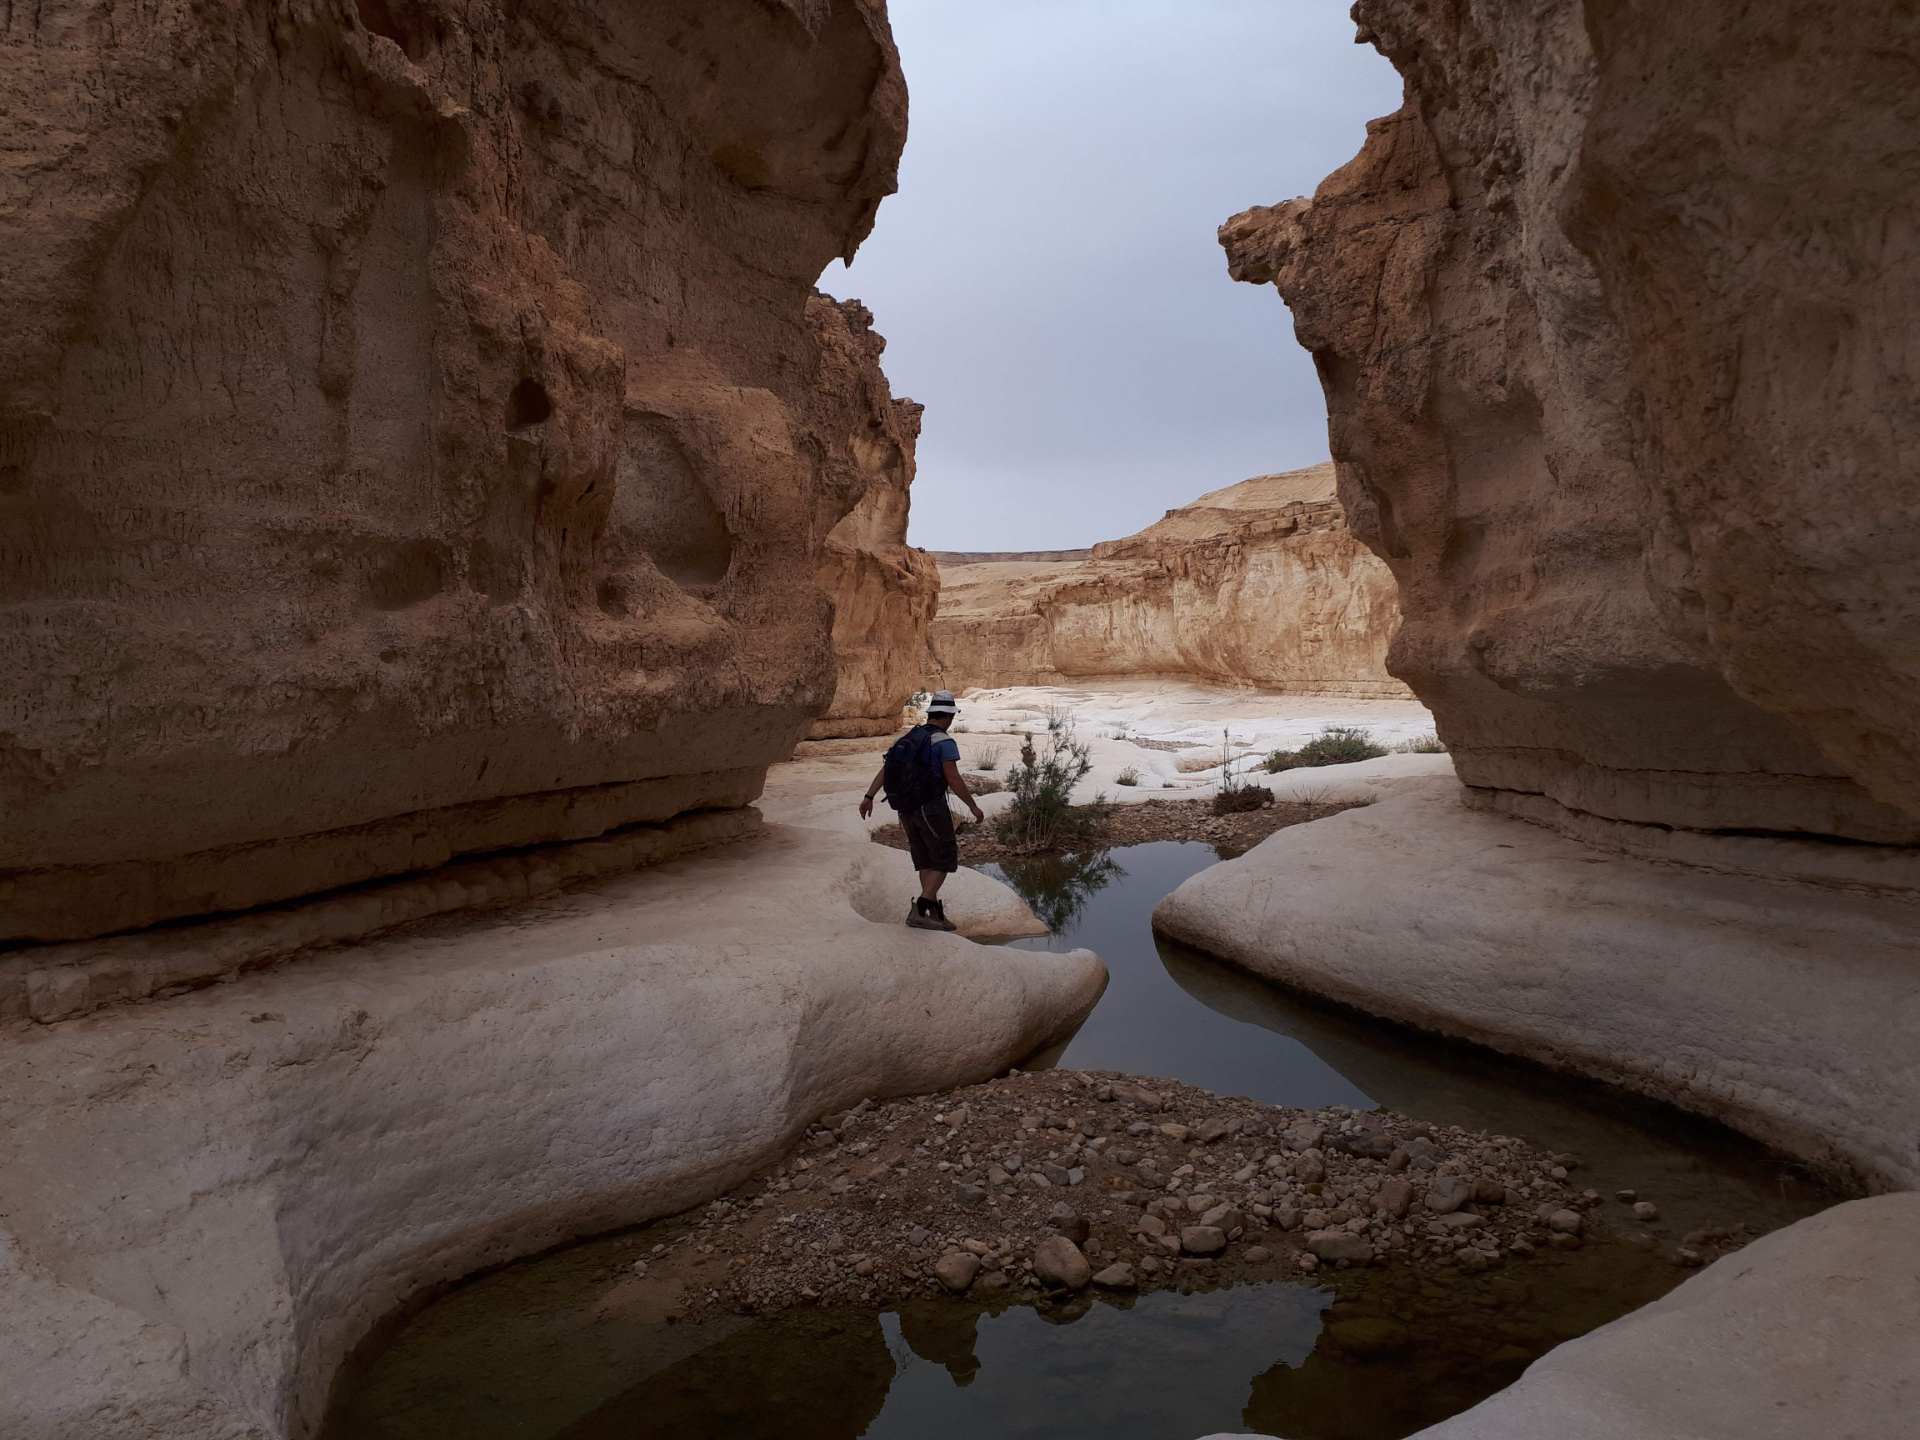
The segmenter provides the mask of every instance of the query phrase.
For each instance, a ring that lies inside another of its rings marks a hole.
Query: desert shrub
[[[1395,746],[1394,750],[1398,753],[1431,754],[1447,753],[1447,746],[1434,734],[1427,734],[1409,739]]]
[[[1380,757],[1389,753],[1387,749],[1375,742],[1369,732],[1359,727],[1329,725],[1320,734],[1293,751],[1277,750],[1270,752],[1263,763],[1267,773],[1278,773],[1290,769],[1351,763]]]
[[[1044,716],[1048,733],[1056,736],[1070,733],[1073,726],[1072,714],[1070,708],[1060,705],[1049,705],[1044,712]]]
[[[996,771],[999,766],[1001,758],[1001,750],[996,746],[989,746],[984,748],[976,755],[974,763],[977,769],[986,772]]]
[[[1266,787],[1242,782],[1230,788],[1223,787],[1214,797],[1212,808],[1215,816],[1255,810],[1274,803],[1275,797],[1272,791]]]
[[[1136,767],[1129,766],[1123,769],[1115,778],[1118,785],[1129,787],[1139,786],[1140,780],[1140,773]]]
[[[1350,763],[1376,758],[1388,753],[1386,748],[1376,743],[1367,730],[1358,727],[1329,725],[1320,734],[1302,745],[1296,753],[1296,764],[1304,766],[1315,766]]]
[[[1045,755],[1038,751],[1031,737],[1023,737],[1019,761],[1007,770],[1007,787],[1014,798],[995,820],[996,835],[1006,848],[1017,853],[1061,848],[1090,834],[1098,809],[1072,806],[1072,790],[1092,770],[1088,745],[1075,739],[1070,727],[1052,734]]]

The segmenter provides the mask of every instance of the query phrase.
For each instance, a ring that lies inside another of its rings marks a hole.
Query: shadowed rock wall
[[[808,300],[823,264],[856,248],[895,177],[906,99],[880,0],[674,0],[611,7],[574,0],[229,0],[132,10],[100,0],[49,0],[0,13],[0,122],[13,158],[0,180],[0,713],[0,939],[80,936],[273,901],[478,853],[746,803],[833,692],[829,607],[814,582],[821,542],[868,490],[873,464],[836,400],[814,395],[822,365]]]
[[[1355,19],[1406,78],[1406,107],[1372,126],[1361,154],[1305,200],[1237,215],[1221,231],[1235,278],[1278,285],[1325,384],[1341,496],[1357,533],[1393,567],[1406,617],[1389,663],[1433,710],[1464,781],[1517,808],[1664,826],[1920,841],[1920,434],[1920,15],[1910,8],[1769,0],[1730,11],[1707,3],[1359,0]]]
[[[809,307],[822,358],[821,382],[815,389],[824,401],[839,400],[845,407],[845,446],[866,479],[865,495],[827,536],[818,571],[819,583],[834,603],[833,645],[839,676],[830,706],[808,731],[815,738],[886,734],[900,727],[902,708],[913,693],[928,686],[935,670],[927,635],[939,599],[940,575],[932,556],[905,543],[922,405],[893,397],[879,362],[886,341],[871,329],[873,316],[859,301],[839,303],[818,295]]]

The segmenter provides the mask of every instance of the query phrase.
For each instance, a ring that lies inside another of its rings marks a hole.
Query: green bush
[[[1129,787],[1138,786],[1141,778],[1140,773],[1136,767],[1129,766],[1122,770],[1115,778],[1118,785]]]
[[[975,768],[982,771],[989,772],[995,771],[999,766],[1001,758],[1000,749],[996,746],[989,746],[980,751],[975,758]]]
[[[1267,773],[1278,773],[1289,769],[1351,763],[1380,757],[1389,753],[1387,749],[1375,742],[1369,732],[1359,727],[1330,725],[1295,751],[1276,750],[1269,753],[1264,763]]]
[[[1070,734],[1073,727],[1072,713],[1069,708],[1059,705],[1049,705],[1044,713],[1048,733],[1055,736]]]
[[[1061,848],[1089,835],[1098,809],[1075,808],[1071,802],[1074,787],[1092,770],[1088,745],[1075,739],[1070,727],[1052,733],[1045,756],[1039,754],[1031,737],[1023,737],[1019,761],[1007,771],[1007,784],[1013,800],[995,819],[995,833],[1004,847],[1018,854]]]
[[[1447,746],[1434,734],[1428,734],[1410,739],[1395,746],[1394,750],[1398,753],[1431,754],[1447,753]]]
[[[1243,782],[1229,788],[1224,787],[1214,796],[1212,810],[1216,816],[1255,810],[1273,804],[1275,800],[1273,792],[1266,787],[1248,784]]]

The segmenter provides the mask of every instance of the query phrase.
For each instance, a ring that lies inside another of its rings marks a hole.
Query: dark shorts
[[[902,815],[901,820],[908,842],[910,856],[916,870],[935,870],[951,874],[958,870],[957,842],[952,816],[946,797],[942,796]]]

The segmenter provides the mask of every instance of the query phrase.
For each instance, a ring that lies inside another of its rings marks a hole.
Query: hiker
[[[947,918],[938,895],[947,875],[958,869],[957,842],[946,795],[950,788],[968,807],[977,823],[985,818],[958,770],[958,743],[946,733],[958,714],[953,694],[940,690],[931,697],[926,709],[926,722],[915,726],[892,744],[858,808],[862,820],[871,816],[875,795],[884,788],[888,804],[897,812],[908,841],[910,857],[920,879],[921,893],[913,902],[905,923],[914,928],[948,931],[957,929]]]

